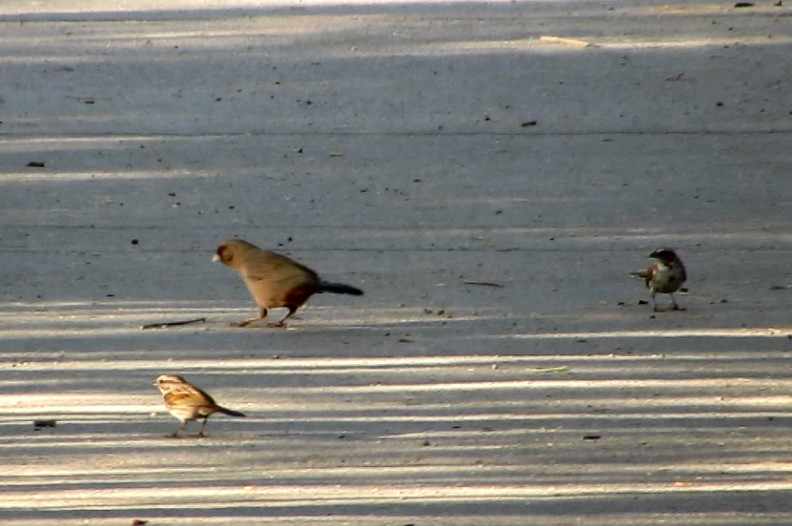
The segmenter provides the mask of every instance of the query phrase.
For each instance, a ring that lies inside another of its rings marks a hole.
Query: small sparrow
[[[686,280],[686,272],[683,263],[671,248],[658,248],[648,256],[656,260],[645,270],[631,272],[631,275],[644,279],[652,300],[654,311],[659,311],[655,298],[656,293],[662,293],[669,294],[672,302],[672,310],[682,310],[675,301],[673,294],[680,289]]]
[[[213,413],[218,412],[237,417],[245,417],[245,414],[218,405],[211,396],[200,389],[192,385],[180,376],[173,374],[163,374],[157,377],[153,385],[157,387],[162,394],[164,402],[169,412],[182,422],[170,436],[178,437],[181,430],[185,428],[188,422],[203,418],[203,423],[197,436],[201,438],[208,419]]]
[[[353,286],[323,281],[313,270],[285,256],[269,251],[263,250],[246,241],[238,239],[231,239],[220,244],[213,257],[213,261],[219,261],[237,270],[248,288],[259,309],[259,315],[243,321],[238,326],[243,327],[266,317],[269,309],[283,307],[288,308],[288,313],[277,323],[269,325],[276,327],[285,327],[287,319],[293,315],[313,294],[328,292],[339,294],[362,295],[363,291]]]

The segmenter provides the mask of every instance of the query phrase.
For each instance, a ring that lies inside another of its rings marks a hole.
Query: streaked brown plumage
[[[212,260],[222,262],[238,271],[259,308],[259,315],[241,322],[238,326],[245,326],[266,317],[269,309],[283,307],[288,308],[288,313],[274,326],[285,327],[285,322],[314,294],[325,292],[341,294],[362,295],[364,291],[348,285],[323,281],[313,270],[285,256],[269,251],[263,250],[246,241],[238,239],[230,239],[220,244]]]
[[[631,272],[631,275],[642,278],[649,289],[654,311],[659,311],[655,298],[656,292],[669,294],[672,302],[672,310],[682,310],[675,301],[673,294],[679,290],[686,280],[686,269],[674,250],[667,248],[658,248],[648,256],[657,260],[645,270]]]
[[[177,418],[181,423],[170,436],[178,437],[181,430],[186,427],[188,422],[203,418],[203,423],[197,436],[202,437],[209,416],[216,412],[238,417],[246,417],[243,413],[223,407],[216,403],[210,395],[198,388],[192,385],[179,375],[171,374],[163,374],[157,377],[153,385],[157,387],[162,394],[164,402],[170,414]]]

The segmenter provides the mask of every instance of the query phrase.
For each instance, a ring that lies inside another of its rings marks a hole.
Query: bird
[[[191,384],[182,377],[175,374],[160,374],[152,385],[157,387],[162,394],[163,400],[170,414],[182,422],[169,436],[174,437],[179,437],[179,432],[187,426],[188,422],[203,418],[203,422],[197,437],[205,437],[203,433],[209,416],[217,412],[237,417],[246,417],[243,413],[220,406],[210,395]]]
[[[684,310],[677,305],[673,294],[679,290],[687,279],[685,267],[675,251],[669,248],[657,248],[648,257],[656,259],[647,269],[629,273],[633,276],[644,279],[647,287],[649,289],[654,311],[659,311],[655,297],[656,293],[668,294],[672,302],[672,310]]]
[[[359,296],[363,295],[363,291],[355,287],[345,284],[323,281],[315,271],[281,254],[262,249],[242,239],[229,239],[219,245],[213,257],[213,261],[218,261],[237,270],[242,278],[259,309],[258,316],[247,319],[236,325],[243,327],[266,317],[269,309],[283,307],[288,309],[287,314],[278,322],[269,326],[285,328],[287,320],[314,294],[326,292]]]

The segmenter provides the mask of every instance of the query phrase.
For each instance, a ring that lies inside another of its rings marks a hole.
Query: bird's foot
[[[229,325],[241,328],[247,327],[256,322],[262,319],[263,318],[257,317],[253,317],[255,318],[250,318],[238,323],[232,323]]]

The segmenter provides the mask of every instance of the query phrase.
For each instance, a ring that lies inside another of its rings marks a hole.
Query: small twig
[[[187,320],[168,322],[155,323],[142,325],[140,328],[141,330],[154,329],[159,329],[190,324],[197,323],[206,323],[206,317],[202,317],[198,318]]]
[[[466,280],[462,282],[467,285],[486,286],[493,287],[502,288],[505,286],[502,284],[493,282],[483,281],[470,280]]]

